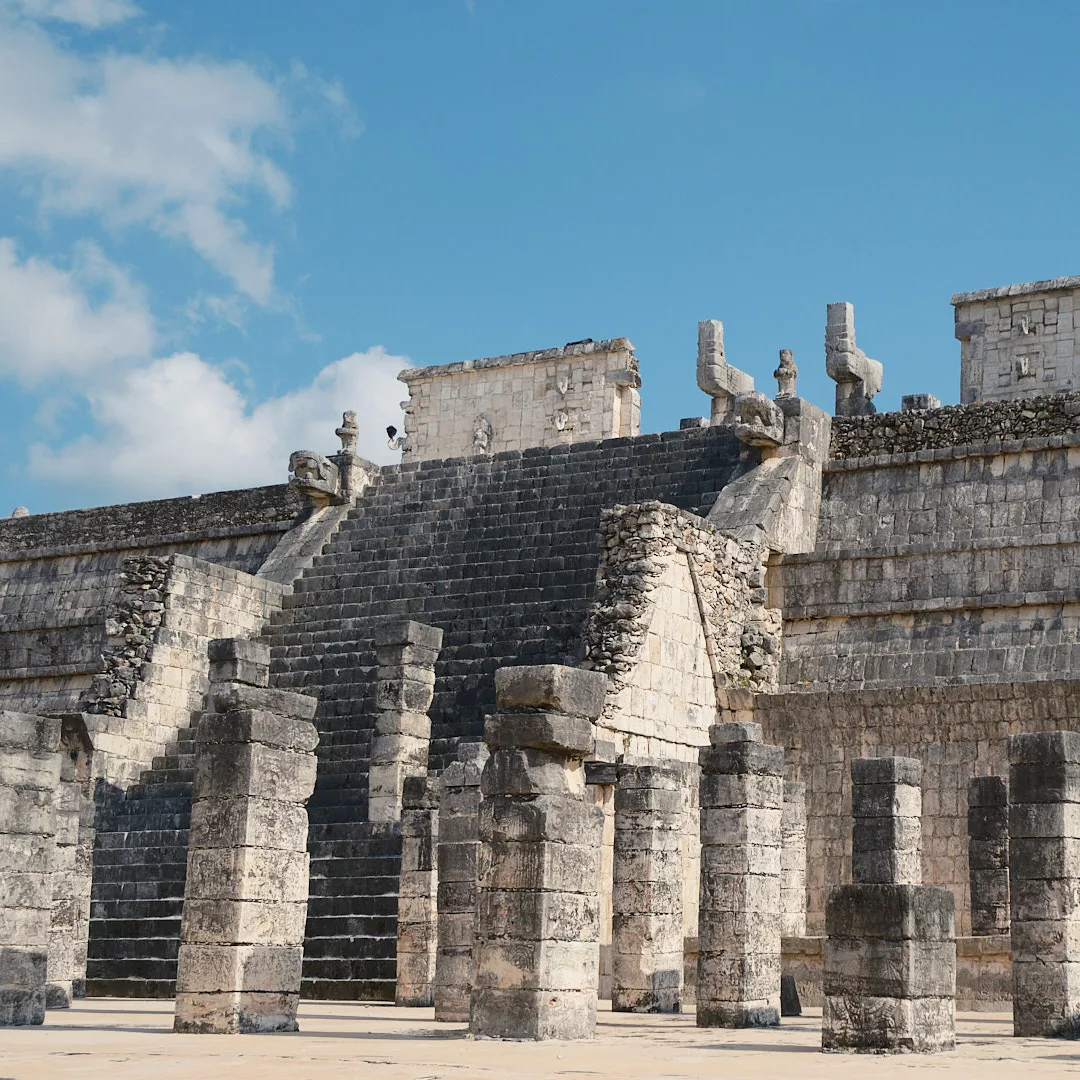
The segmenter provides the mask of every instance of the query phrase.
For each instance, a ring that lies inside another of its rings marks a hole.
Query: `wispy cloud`
[[[9,22],[0,28],[0,166],[20,171],[37,193],[39,209],[45,215],[97,215],[113,229],[142,224],[191,247],[257,304],[270,304],[274,294],[273,246],[253,238],[238,211],[249,198],[260,197],[279,210],[292,200],[290,179],[264,148],[289,136],[289,110],[280,88],[243,63],[202,59],[182,61],[111,53],[89,59],[61,47],[39,28]]]
[[[132,281],[128,273],[108,260],[96,245],[83,241],[63,263],[32,257],[22,259],[13,239],[0,237],[0,374],[31,386],[62,376],[84,376],[118,361],[145,359],[153,350],[156,334],[145,290]]]
[[[127,20],[141,13],[139,8],[128,0],[0,0],[0,6],[33,19],[58,21],[76,24],[89,29],[97,29]]]

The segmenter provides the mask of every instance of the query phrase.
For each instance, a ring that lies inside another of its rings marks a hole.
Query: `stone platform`
[[[205,1080],[365,1077],[374,1080],[533,1080],[537,1078],[617,1077],[621,1080],[730,1076],[755,1080],[796,1073],[803,1080],[907,1077],[917,1072],[976,1080],[1007,1080],[1022,1074],[1029,1080],[1075,1076],[1080,1054],[1074,1043],[1053,1039],[1013,1038],[1010,1014],[959,1014],[955,1052],[934,1057],[840,1057],[820,1052],[820,1010],[814,1010],[771,1029],[698,1029],[693,1014],[661,1015],[611,1013],[602,1002],[593,1042],[505,1043],[469,1040],[464,1024],[435,1024],[432,1010],[321,1001],[303,1001],[299,1011],[300,1033],[212,1037],[172,1034],[172,1002],[155,1000],[83,999],[66,1012],[49,1012],[45,1027],[0,1030],[0,1077],[20,1080],[48,1076],[53,1080],[143,1080],[148,1076],[168,1080],[197,1076]]]

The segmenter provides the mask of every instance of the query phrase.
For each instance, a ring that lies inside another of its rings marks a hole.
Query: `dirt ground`
[[[692,1016],[641,1016],[601,1011],[596,1040],[588,1043],[501,1043],[468,1039],[463,1025],[435,1024],[431,1010],[332,1002],[306,1002],[301,1005],[299,1034],[228,1036],[175,1035],[171,1032],[172,1002],[93,999],[78,1002],[71,1011],[49,1011],[45,1027],[0,1029],[0,1080],[126,1080],[130,1078],[218,1080],[345,1077],[375,1080],[503,1080],[510,1078],[723,1078],[727,1080],[797,1076],[796,1080],[909,1076],[913,1073],[983,1080],[1077,1076],[1080,1069],[1080,1043],[1013,1038],[1008,1014],[961,1014],[955,1053],[930,1057],[821,1054],[819,1010],[770,1030],[698,1030]]]

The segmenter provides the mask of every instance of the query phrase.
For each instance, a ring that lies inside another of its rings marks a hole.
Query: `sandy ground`
[[[588,1043],[500,1043],[467,1039],[463,1025],[435,1024],[431,1010],[308,1001],[300,1009],[301,1033],[288,1035],[206,1036],[172,1034],[172,1002],[88,999],[68,1011],[48,1012],[45,1027],[0,1029],[0,1080],[51,1080],[65,1078],[237,1080],[248,1077],[299,1080],[336,1077],[382,1080],[495,1080],[548,1077],[681,1078],[849,1078],[909,1076],[913,1073],[983,1080],[1079,1076],[1080,1044],[1053,1040],[1015,1039],[1008,1014],[963,1014],[958,1021],[957,1052],[930,1057],[822,1055],[819,1010],[770,1030],[698,1030],[692,1016],[638,1016],[602,1011],[595,1041]]]

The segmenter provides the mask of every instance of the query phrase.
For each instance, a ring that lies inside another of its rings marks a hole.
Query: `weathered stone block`
[[[519,890],[590,891],[594,889],[599,871],[600,847],[591,845],[517,842],[490,842],[480,846],[477,862],[477,879],[480,889],[503,890]]]
[[[259,742],[214,744],[213,752],[204,751],[202,743],[196,757],[194,794],[196,799],[207,797],[247,796],[269,800],[305,802],[315,788],[316,760],[314,754],[298,754],[293,751],[277,749]]]
[[[830,892],[826,913],[826,936],[862,939],[946,941],[955,940],[954,919],[954,897],[950,890],[938,887],[903,884],[853,884],[834,887]]]
[[[933,1053],[949,1051],[955,1048],[955,1001],[954,997],[934,998],[876,998],[853,996],[826,996],[823,1012],[822,1049],[828,1051],[891,1053]]]
[[[290,902],[307,896],[309,866],[307,852],[245,848],[230,849],[189,849],[187,863],[187,882],[184,895],[206,899]]]
[[[497,842],[514,841],[532,842],[549,841],[574,844],[588,844],[593,842],[602,823],[602,811],[599,807],[559,795],[539,795],[528,801],[506,800],[486,800],[479,809],[477,823],[477,835],[480,840]]]
[[[550,711],[499,713],[486,717],[484,731],[486,743],[491,751],[509,748],[525,748],[584,756],[593,753],[595,738],[595,724],[591,717]]]
[[[858,757],[851,760],[850,766],[852,785],[899,785],[920,788],[922,781],[922,764],[918,759],[902,757]]]
[[[603,709],[609,682],[608,677],[600,672],[551,664],[500,668],[495,675],[496,700],[499,710],[543,710],[583,717],[597,718]]]
[[[238,682],[257,687],[267,687],[269,679],[270,649],[269,644],[263,641],[237,638],[212,639],[207,646],[210,663],[210,679],[212,683]]]
[[[719,746],[702,749],[699,753],[700,763],[705,774],[712,773],[741,775],[748,774],[761,774],[776,777],[782,774],[784,755],[783,748],[751,742],[729,743]]]
[[[249,686],[241,683],[214,683],[211,687],[210,698],[217,713],[224,714],[239,711],[252,711],[276,714],[281,717],[310,721],[314,717],[318,702],[314,697],[294,692]]]
[[[270,748],[304,754],[313,754],[318,744],[318,732],[309,721],[257,709],[239,709],[224,713],[204,713],[198,725],[196,735],[197,744],[261,744]]]
[[[213,900],[190,897],[185,900],[183,916],[183,938],[186,943],[222,945],[303,945],[307,908],[306,901],[291,901]]]
[[[302,946],[217,944],[200,944],[181,942],[177,974],[177,994],[231,991],[287,992],[299,987],[303,950]]]
[[[522,796],[545,795],[559,795],[571,798],[583,798],[585,791],[584,769],[580,760],[568,758],[550,751],[527,749],[499,749],[490,756],[481,776],[481,791],[483,795],[515,795]]]
[[[249,847],[301,851],[306,849],[307,812],[303,805],[271,799],[236,797],[210,797],[193,802],[188,843],[191,848],[219,848]]]
[[[596,1014],[596,988],[581,990],[547,990],[476,988],[472,994],[469,1018],[471,1031],[478,1037],[512,1040],[574,1040],[591,1038],[595,1030]]]
[[[208,1034],[249,1034],[298,1031],[296,1017],[300,994],[256,991],[221,991],[217,992],[187,992],[177,997],[174,1031],[181,1033]]]

